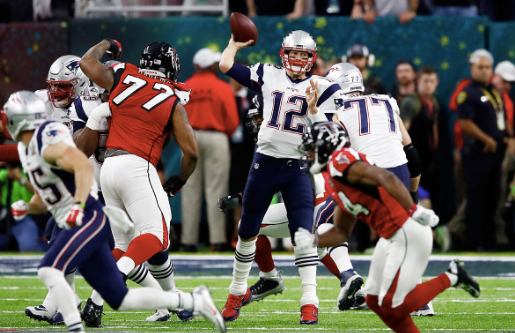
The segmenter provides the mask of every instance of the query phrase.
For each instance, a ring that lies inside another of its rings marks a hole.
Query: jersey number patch
[[[49,205],[54,205],[60,201],[62,197],[62,195],[57,187],[53,184],[49,184],[45,186],[41,186],[39,182],[38,183],[38,178],[45,175],[41,168],[38,168],[30,172],[32,176],[34,182],[38,188],[48,193],[47,189],[48,190],[52,191],[53,196],[47,195],[45,195],[42,199],[46,201]]]
[[[117,106],[121,105],[125,100],[144,87],[149,83],[145,80],[131,75],[127,75],[122,82],[124,84],[128,87],[111,100]],[[153,87],[153,90],[159,91],[159,93],[141,106],[144,109],[149,112],[154,108],[173,96],[174,92],[172,88],[165,84],[156,82]]]
[[[308,108],[305,97],[295,95],[288,98],[287,103],[288,106],[292,105],[294,108],[284,111],[282,129],[279,120],[283,102],[284,92],[278,91],[272,92],[273,100],[273,107],[272,114],[267,126],[276,129],[303,135],[305,128],[305,124],[298,124],[293,127],[293,121],[295,117],[306,117]]]
[[[344,192],[340,191],[339,193],[338,191],[338,196],[344,205],[345,209],[350,213],[355,216],[356,216],[361,213],[365,215],[369,215],[371,213],[370,212],[367,208],[360,204],[356,204],[352,203],[350,199],[346,196]]]
[[[356,106],[358,108],[359,128],[359,135],[365,135],[370,134],[370,121],[369,110],[367,106],[367,102],[365,97],[360,98],[355,98],[347,100],[338,100],[335,102],[339,105],[343,105],[343,112]],[[389,121],[389,128],[390,132],[396,133],[395,117],[393,109],[388,99],[378,99],[370,96],[370,98],[372,105],[381,105],[381,104],[385,107]]]

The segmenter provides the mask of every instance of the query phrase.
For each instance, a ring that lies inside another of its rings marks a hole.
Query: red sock
[[[410,293],[408,293],[402,305],[398,306],[405,312],[409,314],[410,312],[416,311],[422,307],[427,304],[432,300],[439,294],[450,287],[450,281],[446,274],[443,273],[435,278],[425,282],[417,285]]]
[[[393,309],[391,307],[391,303],[387,306],[380,307],[378,303],[378,295],[366,295],[366,303],[370,309],[374,311],[381,319],[386,325],[396,332],[412,333],[419,332],[418,328],[414,324],[409,313],[408,314],[404,313],[397,308]]]
[[[255,261],[259,268],[261,272],[265,272],[266,273],[271,271],[275,268],[275,264],[272,257],[272,253],[270,242],[267,236],[261,235],[257,238],[256,244]]]
[[[135,266],[137,266],[151,258],[153,255],[162,251],[166,248],[156,236],[151,234],[143,234],[133,239],[130,243],[127,252],[122,256],[131,258],[135,262]]]
[[[328,270],[340,280],[341,280],[341,277],[340,277],[338,268],[335,263],[330,254],[326,254],[320,261],[325,265]]]
[[[115,248],[116,249],[112,250],[112,253],[115,259],[115,261],[117,261],[122,257],[125,252],[119,249]]]

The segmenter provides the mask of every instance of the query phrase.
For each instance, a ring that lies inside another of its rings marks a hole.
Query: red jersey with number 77
[[[156,166],[161,156],[163,146],[168,135],[172,128],[172,116],[178,100],[174,93],[174,87],[173,82],[165,78],[153,78],[143,75],[137,66],[127,63],[118,63],[112,67],[114,78],[114,83],[110,94],[109,101],[112,116],[106,148],[125,150],[135,155],[140,156]]]
[[[362,221],[374,228],[381,237],[388,239],[407,221],[409,217],[408,213],[397,200],[392,197],[383,186],[374,186],[363,184],[350,184],[347,178],[348,169],[354,162],[361,161],[370,165],[365,155],[357,152],[351,148],[344,148],[333,153],[323,174],[326,181],[326,191],[338,204],[343,210],[355,216]]]

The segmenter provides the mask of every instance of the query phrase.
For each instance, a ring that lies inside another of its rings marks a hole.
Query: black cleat
[[[341,281],[341,289],[337,301],[338,306],[339,310],[343,311],[351,309],[354,304],[355,300],[355,295],[362,286],[364,282],[362,277],[353,269],[348,270],[340,273]]]
[[[99,328],[104,328],[102,322],[103,306],[99,306],[94,304],[90,297],[81,311],[81,318],[85,323],[86,327]]]
[[[471,276],[468,273],[464,268],[464,263],[457,259],[456,259],[451,262],[447,271],[448,273],[456,275],[458,279],[456,286],[456,288],[460,288],[465,290],[471,295],[476,298],[480,296],[480,287],[477,281]]]
[[[285,286],[283,281],[280,275],[274,277],[268,277],[260,276],[260,279],[253,285],[249,288],[251,292],[253,297],[253,301],[258,301],[262,300],[268,296],[277,294],[281,293],[285,290]]]

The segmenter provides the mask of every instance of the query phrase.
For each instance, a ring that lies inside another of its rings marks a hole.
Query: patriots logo
[[[329,72],[339,72],[340,70],[340,68],[335,66],[336,67],[331,67],[329,70]]]
[[[54,137],[60,134],[63,134],[67,132],[65,131],[60,129],[56,129],[54,130],[50,130],[47,132],[47,136],[52,137]]]
[[[334,101],[336,109],[342,108],[344,103],[343,99],[334,99]]]
[[[68,64],[66,66],[67,69],[71,71],[74,75],[76,75],[79,68],[80,68],[80,64],[79,61],[73,60],[75,61],[72,61]]]

